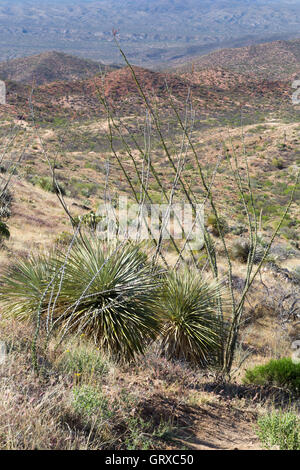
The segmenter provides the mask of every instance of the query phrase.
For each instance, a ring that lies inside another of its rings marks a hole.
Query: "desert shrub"
[[[297,229],[290,228],[288,227],[284,227],[281,231],[281,233],[287,240],[298,241],[300,238],[300,236]]]
[[[157,284],[155,272],[146,264],[146,256],[139,245],[130,244],[117,248],[107,246],[98,240],[85,237],[76,242],[72,248],[66,267],[64,279],[60,295],[60,302],[66,305],[76,305],[75,309],[67,311],[64,318],[70,330],[78,330],[93,338],[100,345],[117,359],[132,359],[136,353],[143,353],[149,339],[155,338],[158,327],[157,319],[153,313],[154,295]],[[62,255],[58,262],[62,263],[64,258]]]
[[[157,285],[157,277],[153,269],[146,264],[146,257],[139,245],[129,244],[117,248],[103,243],[95,239],[91,240],[86,237],[82,237],[74,243],[67,259],[63,253],[53,256],[39,256],[17,261],[15,265],[6,269],[0,290],[2,304],[5,305],[6,315],[13,315],[19,318],[35,318],[37,310],[40,306],[42,324],[49,320],[49,315],[61,332],[83,333],[93,338],[96,343],[117,359],[128,360],[132,359],[136,353],[142,353],[150,340],[155,338],[158,330],[158,322],[154,312],[155,292]],[[62,280],[60,275],[62,266],[64,267]]]
[[[10,232],[7,224],[4,222],[0,220],[0,243],[4,241],[6,239],[7,241],[10,237]]]
[[[145,420],[140,416],[129,416],[127,420],[127,435],[125,440],[126,450],[148,450],[157,448],[158,442],[162,440],[165,440],[170,437],[173,433],[173,427],[171,422],[162,420],[158,425],[154,424],[152,419]]]
[[[272,164],[275,168],[279,169],[283,169],[284,168],[284,164],[282,160],[282,159],[275,158],[272,160]]]
[[[90,211],[90,212],[82,216],[78,216],[74,218],[74,221],[76,225],[80,225],[78,224],[81,223],[81,225],[85,226],[95,231],[97,229],[97,225],[102,221],[103,217],[101,216],[97,216],[94,211]]]
[[[247,226],[246,228],[243,224],[239,224],[237,225],[231,228],[233,229],[231,230],[234,235],[241,235],[246,232],[248,231]]]
[[[99,188],[98,184],[87,182],[82,181],[75,178],[72,178],[71,183],[69,187],[70,191],[70,195],[73,197],[83,196],[88,198],[91,196],[96,194]]]
[[[275,386],[284,388],[296,394],[300,394],[300,363],[297,364],[293,362],[291,358],[284,358],[277,360],[270,360],[267,364],[255,367],[247,370],[244,378],[244,382],[259,385]]]
[[[291,412],[274,412],[264,415],[258,419],[258,429],[257,433],[263,445],[268,449],[269,449],[275,446],[281,450],[300,450],[300,421],[298,416]]]
[[[54,190],[53,181],[48,177],[39,177],[34,180],[34,183],[43,189],[50,192],[54,192]]]
[[[192,271],[186,270],[172,273],[167,276],[161,288],[156,306],[156,310],[162,324],[161,329],[161,344],[162,352],[167,358],[185,360],[195,365],[204,366],[212,362],[216,357],[221,348],[220,323],[216,315],[218,298],[220,287],[216,282],[204,280],[200,274]]]
[[[27,258],[15,260],[15,264],[4,268],[1,280],[0,295],[1,293],[0,301],[4,308],[4,316],[8,317],[12,316],[20,320],[31,318],[32,320],[38,308],[43,296],[45,290],[53,275],[55,274],[56,268],[51,261],[51,255],[32,255]],[[46,297],[41,306],[42,311],[46,311],[48,302]]]
[[[90,385],[81,385],[73,388],[73,406],[76,412],[87,417],[89,417],[94,414],[96,414],[105,421],[113,417],[114,411],[110,406],[107,398],[102,392],[102,391]]]
[[[69,246],[73,238],[73,234],[69,233],[71,232],[63,231],[56,237],[55,242],[54,240],[55,245],[62,246]]]
[[[49,177],[45,176],[46,177],[35,177],[33,180],[33,184],[38,186],[44,190],[50,192],[57,193],[58,191],[57,186],[53,184],[53,179]],[[62,194],[65,195],[66,193],[65,187],[63,185],[59,184],[59,189]]]
[[[214,235],[218,237],[220,234],[219,229],[220,227],[221,233],[221,234],[226,235],[224,234],[228,233],[229,229],[228,225],[225,219],[221,217],[219,219],[219,227],[218,226],[217,217],[216,219],[215,215],[210,215],[207,220],[207,223],[209,227],[210,227],[213,234]]]
[[[98,387],[85,384],[73,388],[72,406],[76,414],[84,419],[85,423],[92,422],[94,428],[98,430],[102,436],[102,440],[106,436],[106,446],[109,442],[114,447],[130,450],[143,450],[154,449],[173,433],[173,427],[170,421],[166,421],[162,418],[158,424],[149,415],[145,420],[142,414],[142,403],[133,395],[129,393],[124,389],[121,389],[118,398],[113,398],[107,395]]]
[[[79,346],[74,350],[66,350],[59,364],[60,369],[64,370],[65,372],[75,374],[86,375],[90,377],[92,375],[100,376],[105,375],[108,371],[108,363],[103,357],[100,351],[90,349],[86,347]]]
[[[246,263],[248,259],[250,253],[251,245],[249,241],[247,240],[241,240],[234,243],[233,243],[231,251],[232,257],[232,258],[240,261],[244,263]],[[262,246],[261,245],[257,245],[256,250],[256,252],[254,256],[254,262],[258,262],[262,259],[264,251]]]
[[[300,282],[300,266],[298,267],[296,267],[293,272],[293,274]]]
[[[147,450],[156,448],[172,435],[174,431],[174,427],[172,423],[172,418],[164,415],[158,416],[150,416],[148,410],[145,414],[145,404],[147,410],[147,399],[145,403],[145,398],[140,398],[124,388],[121,389],[117,400],[115,400],[114,407],[117,411],[114,422],[116,425],[118,415],[121,429],[123,427],[123,437],[126,450]],[[158,415],[160,414],[158,410]]]

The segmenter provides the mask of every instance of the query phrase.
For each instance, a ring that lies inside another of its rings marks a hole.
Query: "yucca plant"
[[[143,353],[149,341],[156,337],[159,325],[153,307],[157,285],[157,277],[153,267],[146,263],[147,257],[139,245],[126,243],[115,247],[87,237],[81,237],[72,245],[67,256],[63,253],[46,256],[39,256],[17,261],[14,266],[7,269],[0,286],[0,301],[5,308],[6,315],[12,315],[20,319],[35,318],[39,312],[39,324],[47,326],[48,331],[58,330],[62,338],[71,331],[93,337],[97,344],[119,360],[132,360],[136,353]]]
[[[160,290],[159,300],[156,309],[161,320],[161,341],[162,353],[169,359],[185,360],[195,365],[203,367],[214,363],[222,348],[222,325],[217,315],[218,299],[222,289],[218,282],[206,280],[197,272],[183,270],[169,274]]]
[[[59,314],[56,318],[55,322],[62,326],[63,336],[70,331],[76,331],[94,338],[95,342],[117,359],[124,360],[130,360],[138,353],[143,353],[148,342],[156,337],[158,329],[158,322],[153,311],[153,307],[157,282],[157,277],[154,270],[146,261],[147,257],[140,246],[128,243],[117,246],[108,245],[96,239],[91,239],[84,237],[76,241],[70,253],[66,264],[63,281],[60,290],[58,304]],[[62,264],[65,256],[59,255],[55,264]],[[61,310],[60,305],[69,307]]]
[[[241,262],[246,263],[248,259],[248,258],[251,254],[251,245],[249,241],[247,240],[239,240],[234,243],[232,247],[232,255],[233,259],[239,260]],[[263,247],[259,244],[257,244],[255,252],[253,259],[254,263],[256,263],[260,262],[263,257],[264,251]]]
[[[0,290],[0,301],[3,307],[3,315],[8,316],[12,316],[20,320],[29,319],[33,319],[42,300],[41,311],[45,313],[48,307],[49,295],[44,295],[48,291],[47,287],[53,277],[55,278],[55,272],[58,266],[55,266],[50,255],[41,254],[39,255],[32,255],[24,259],[17,259],[14,264],[4,269],[3,275],[1,279]]]

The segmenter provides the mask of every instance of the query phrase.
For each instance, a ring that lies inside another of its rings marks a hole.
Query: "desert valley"
[[[88,55],[49,51],[9,58],[0,62],[0,79],[6,83],[5,104],[0,104],[1,194],[0,341],[4,348],[0,361],[0,449],[187,450],[253,450],[270,449],[299,450],[300,334],[300,103],[297,96],[300,77],[300,39],[281,39],[246,45],[175,55],[168,61],[164,51],[159,63],[138,59],[124,53],[121,40],[115,31],[111,36],[116,52],[113,60],[101,63]],[[154,237],[148,216],[162,204],[169,215],[175,206],[190,206],[194,217],[197,206],[203,207],[202,240],[192,245],[182,218],[179,222],[183,237],[176,236],[166,221],[166,213],[160,213]],[[136,229],[136,237],[120,236],[120,198],[126,200],[130,210],[126,226]],[[108,230],[107,207],[119,217],[113,239],[100,239],[99,234]],[[147,236],[141,238],[139,230],[143,222]]]

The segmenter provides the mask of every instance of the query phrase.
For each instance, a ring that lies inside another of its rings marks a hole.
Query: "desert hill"
[[[166,110],[170,108],[170,95],[182,106],[190,92],[196,108],[207,113],[219,111],[231,112],[241,105],[254,109],[272,109],[278,102],[287,103],[290,97],[290,83],[282,80],[272,80],[225,70],[219,67],[192,71],[186,70],[180,73],[156,72],[139,67],[134,67],[135,74],[144,91],[152,100],[154,96],[158,106]],[[33,104],[39,118],[48,120],[58,116],[86,117],[104,113],[99,98],[100,91],[114,107],[125,112],[143,112],[143,102],[136,83],[129,68],[125,68],[109,71],[103,76],[96,75],[90,78],[78,80],[64,81],[60,80],[42,84],[35,87],[33,95]],[[29,98],[31,91],[31,85],[12,82],[7,82],[7,102],[24,114],[29,114]]]
[[[28,57],[20,58],[0,63],[0,79],[5,80],[10,80],[22,83],[34,83],[38,85],[55,81],[67,81],[83,79],[93,76],[100,73],[105,70],[112,70],[114,66],[108,67],[96,62],[54,51],[49,51],[41,54]]]
[[[213,67],[220,67],[232,72],[255,76],[272,80],[287,80],[297,75],[300,71],[300,39],[288,41],[277,41],[238,48],[231,48],[219,50],[206,55],[196,57],[186,63],[178,64],[177,71],[182,71],[191,70],[198,71]]]
[[[155,96],[159,105],[166,107],[169,93],[183,104],[190,90],[196,107],[205,112],[226,111],[233,111],[241,105],[251,108],[271,110],[279,103],[287,104],[291,97],[291,80],[295,77],[300,66],[300,40],[279,41],[248,47],[221,50],[198,58],[192,62],[187,62],[172,70],[156,71],[134,66],[135,73],[145,92],[151,97]],[[0,78],[7,81],[7,103],[16,108],[15,113],[28,114],[28,100],[33,82],[35,84],[33,98],[34,107],[41,119],[50,119],[54,116],[87,116],[98,115],[100,110],[99,89],[103,92],[107,99],[119,110],[136,112],[140,110],[142,102],[136,83],[128,67],[102,66],[95,62],[57,52],[49,52],[38,55],[10,61],[0,64]]]

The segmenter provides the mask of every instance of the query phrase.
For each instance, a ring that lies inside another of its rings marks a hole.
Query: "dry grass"
[[[189,368],[187,364],[169,361],[158,356],[155,347],[134,364],[120,367],[107,358],[92,344],[83,337],[76,339],[71,337],[58,349],[54,338],[45,351],[42,339],[39,344],[39,355],[40,373],[38,377],[33,371],[31,360],[31,341],[33,330],[32,325],[2,320],[0,326],[0,340],[5,340],[8,350],[7,361],[0,366],[0,449],[179,449],[184,447],[201,449],[214,448],[260,448],[253,427],[257,416],[262,413],[262,403],[268,407],[268,395],[262,395],[262,401],[258,398],[253,400],[259,393],[253,389],[239,385],[223,388],[214,383],[213,375],[208,372]],[[266,356],[255,354],[251,359],[251,364],[266,360]],[[222,430],[222,435],[213,433],[214,426]],[[79,399],[75,398],[79,390]]]

